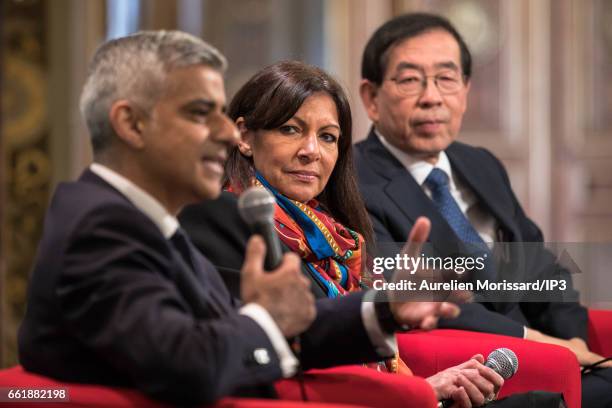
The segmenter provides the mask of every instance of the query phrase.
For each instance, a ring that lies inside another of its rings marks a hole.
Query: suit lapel
[[[384,189],[384,190],[389,199],[397,206],[410,222],[410,228],[419,216],[425,216],[431,220],[431,230],[428,241],[433,243],[438,249],[457,250],[455,244],[449,248],[448,243],[458,241],[458,239],[453,231],[446,221],[432,204],[431,200],[424,192],[407,170],[404,170],[404,174],[400,177],[393,177]]]
[[[212,292],[209,287],[202,282],[201,274],[191,268],[177,249],[170,245],[172,250],[174,264],[175,266],[173,273],[173,281],[183,297],[192,309],[195,316],[202,317],[209,315],[212,309],[217,316],[221,316],[221,311],[218,306],[218,301],[209,302]]]
[[[194,274],[197,288],[200,293],[201,299],[208,299],[203,309],[209,315],[209,309],[213,309],[218,316],[227,314],[231,301],[231,297],[216,268],[201,255],[197,249],[190,243],[191,250],[196,252],[193,257],[195,272],[188,271]]]
[[[479,201],[498,221],[501,227],[511,235],[505,238],[508,241],[512,241],[517,235],[516,225],[511,216],[512,210],[504,200],[508,196],[503,187],[503,181],[495,179],[490,172],[483,171],[480,161],[472,160],[459,152],[459,147],[457,143],[453,143],[446,151],[453,170],[465,185],[469,187],[476,195]]]

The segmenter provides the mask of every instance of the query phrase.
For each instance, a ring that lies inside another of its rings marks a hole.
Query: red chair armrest
[[[612,310],[597,310],[589,309],[588,341],[589,348],[594,352],[602,355],[605,357],[612,357]]]
[[[457,365],[467,360],[476,354],[483,354],[485,358],[493,350],[500,347],[507,347],[515,352],[519,361],[518,373],[506,382],[501,390],[500,398],[514,393],[535,390],[562,392],[570,408],[579,408],[581,399],[580,370],[576,357],[566,348],[505,336],[458,330],[435,330],[427,333],[421,332],[397,335],[401,357],[417,376],[427,377],[449,367]]]
[[[384,408],[405,407],[423,408],[430,407],[436,407],[437,403],[434,392],[430,385],[423,378],[393,374],[383,373],[361,366],[345,366],[322,370],[310,370],[304,374],[304,386],[309,401],[324,401]],[[288,379],[276,382],[276,389],[281,399],[286,400],[301,400],[301,392],[297,379]]]
[[[147,408],[163,408],[168,406],[148,398],[135,390],[117,387],[110,387],[95,385],[68,383],[64,383],[42,376],[24,371],[20,365],[8,369],[0,370],[0,388],[26,388],[30,389],[41,388],[64,388],[68,390],[69,402],[31,402],[21,402],[17,405],[21,408],[66,408],[70,407],[91,408],[126,408],[130,407]],[[336,404],[315,403],[309,404],[299,402],[258,399],[224,398],[215,404],[212,408],[334,408],[349,407]]]
[[[226,398],[224,398],[215,404],[212,408],[359,408],[358,406],[354,405],[337,404],[316,402],[303,402],[280,400],[258,399]]]

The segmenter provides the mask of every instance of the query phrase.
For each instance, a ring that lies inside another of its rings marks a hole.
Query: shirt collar
[[[167,240],[175,233],[179,226],[177,218],[169,213],[157,199],[123,176],[107,167],[98,163],[92,163],[89,168],[94,173],[116,189],[128,199],[135,206],[155,223],[162,233]]]
[[[455,187],[451,166],[448,157],[444,151],[439,153],[438,162],[434,165],[426,161],[409,154],[399,149],[391,144],[381,134],[375,127],[374,131],[376,135],[385,148],[400,162],[413,177],[418,184],[422,186],[429,174],[433,169],[434,167],[438,168],[446,173],[449,179],[449,187],[452,191]]]

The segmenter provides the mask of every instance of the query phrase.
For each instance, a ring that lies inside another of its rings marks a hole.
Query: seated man
[[[444,18],[428,14],[406,14],[388,21],[373,34],[364,50],[360,94],[373,126],[366,140],[356,145],[356,163],[361,191],[373,224],[378,244],[404,242],[417,217],[427,216],[433,225],[429,241],[445,255],[452,255],[454,249],[466,243],[475,245],[496,242],[543,242],[542,232],[525,214],[514,194],[503,165],[487,150],[456,142],[466,108],[471,76],[471,57],[467,45],[452,25]],[[544,301],[474,304],[466,305],[458,319],[443,322],[443,327],[485,331],[565,346],[574,352],[582,365],[594,364],[603,357],[589,351],[586,344],[587,328],[587,310],[580,305],[568,279],[568,292],[576,301]],[[612,370],[607,369],[583,378],[583,406],[609,406],[612,402]],[[544,278],[551,271],[568,276],[550,252],[539,250],[527,258],[526,267],[510,269],[516,281]],[[523,272],[525,278],[516,278]]]
[[[208,404],[225,395],[267,396],[272,393],[271,384],[278,379],[294,375],[300,362],[304,369],[375,361],[392,356],[396,349],[391,337],[380,329],[405,323],[414,327],[433,326],[439,317],[456,316],[457,306],[446,303],[382,303],[362,302],[363,292],[338,301],[314,301],[307,279],[301,276],[298,257],[288,253],[274,272],[263,274],[264,243],[257,236],[248,243],[242,274],[243,307],[237,308],[214,266],[193,247],[175,217],[184,205],[219,196],[227,149],[237,141],[237,130],[225,114],[224,70],[226,63],[221,53],[202,41],[185,33],[160,31],[139,33],[105,43],[95,53],[81,98],[81,108],[91,135],[95,161],[76,182],[62,183],[55,192],[48,211],[29,290],[27,312],[19,332],[19,357],[24,369],[63,381],[133,387],[152,397],[175,404]],[[470,377],[465,391],[458,379],[463,369],[446,383],[444,398],[482,400],[501,386],[502,379],[474,359],[464,365]],[[285,338],[301,336],[301,353],[296,357]],[[324,340],[333,347],[319,347]]]

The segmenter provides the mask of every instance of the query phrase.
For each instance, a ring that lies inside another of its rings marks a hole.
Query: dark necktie
[[[187,266],[187,268],[180,268],[174,275],[175,283],[186,300],[191,306],[196,316],[209,316],[211,309],[218,315],[225,313],[231,308],[230,304],[226,300],[222,299],[226,295],[217,293],[217,287],[210,291],[210,274],[217,273],[212,266],[208,270],[198,259],[197,250],[186,233],[179,227],[169,240],[172,246],[177,250]]]
[[[468,244],[470,255],[486,254],[485,270],[478,274],[477,278],[486,278],[490,279],[494,276],[494,272],[491,254],[488,247],[463,213],[455,200],[450,193],[448,176],[444,171],[438,168],[434,168],[427,177],[424,183],[431,191],[432,195],[432,201],[437,209],[450,226],[461,241]]]
[[[194,271],[195,270],[195,266],[189,239],[184,231],[179,227],[170,239],[170,241],[174,247],[180,254],[189,267]]]

